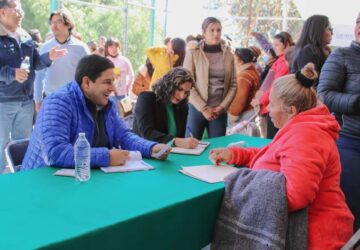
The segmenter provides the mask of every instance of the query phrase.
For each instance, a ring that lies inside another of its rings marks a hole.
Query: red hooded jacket
[[[231,164],[245,165],[254,170],[265,169],[283,173],[286,179],[286,188],[289,212],[304,208],[309,206],[308,227],[308,249],[340,249],[352,235],[354,218],[346,204],[344,195],[340,188],[340,177],[341,167],[338,150],[335,142],[338,137],[339,125],[323,104],[312,109],[300,113],[287,122],[284,127],[280,129],[271,143],[261,149],[253,148],[230,148],[232,156]]]
[[[271,68],[272,71],[274,71],[274,80],[286,75],[289,74],[289,68],[286,62],[284,55],[282,53],[274,63]],[[259,101],[260,103],[260,114],[263,115],[267,114],[268,112],[267,106],[269,105],[269,100],[270,88],[266,91],[263,92],[261,96]]]

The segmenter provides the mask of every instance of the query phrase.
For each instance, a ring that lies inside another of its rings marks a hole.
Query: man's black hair
[[[96,79],[101,76],[102,72],[106,71],[106,70],[114,68],[114,64],[108,59],[100,56],[98,55],[90,55],[83,57],[79,62],[77,68],[76,67],[75,79],[80,86],[82,83],[82,78],[85,76],[89,77],[94,83]]]

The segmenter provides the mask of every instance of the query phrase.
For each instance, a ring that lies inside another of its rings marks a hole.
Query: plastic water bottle
[[[85,182],[89,180],[90,178],[90,145],[85,136],[85,133],[79,133],[79,136],[74,146],[75,169],[75,178],[81,182]]]
[[[20,68],[23,69],[27,70],[28,72],[30,69],[30,59],[27,55],[22,62]]]

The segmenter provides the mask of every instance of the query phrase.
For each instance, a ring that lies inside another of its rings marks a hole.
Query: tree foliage
[[[255,43],[250,34],[253,31],[265,34],[269,38],[273,37],[278,32],[282,31],[282,0],[214,0],[208,7],[209,9],[214,10],[224,9],[229,15],[223,21],[225,30],[230,30],[229,35],[235,40],[234,44],[238,46],[246,46]],[[301,31],[303,24],[303,20],[289,20],[286,32],[287,31],[296,39]],[[290,18],[300,18],[300,15],[293,1],[289,0],[289,4],[287,16]]]
[[[82,37],[84,42],[93,41],[97,41],[100,36],[113,37],[119,39],[124,45],[125,17],[124,11],[120,10],[113,10],[80,5],[63,1],[63,7],[67,8],[73,15],[76,23],[76,30]],[[149,45],[149,25],[150,11],[144,8],[130,6],[128,10],[128,45],[127,56],[132,63],[135,71],[145,60],[145,50]],[[22,5],[26,15],[23,23],[23,27],[28,30],[34,28],[39,29],[44,38],[49,31],[48,20],[50,12],[50,0],[22,0]],[[124,1],[112,0],[88,0],[88,2],[124,8]],[[155,27],[155,41],[162,41],[162,34],[161,27],[157,24]]]

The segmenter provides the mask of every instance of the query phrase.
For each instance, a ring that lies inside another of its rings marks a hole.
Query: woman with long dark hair
[[[291,72],[295,72],[301,69],[305,65],[310,62],[315,65],[315,70],[320,74],[321,69],[326,59],[330,53],[329,45],[332,39],[333,31],[331,24],[327,16],[321,15],[313,15],[306,20],[303,27],[300,37],[296,44],[294,54],[294,61],[291,68]],[[316,81],[315,88],[318,82]]]
[[[135,109],[135,115],[133,127],[134,132],[147,139],[163,143],[167,143],[174,138],[174,146],[185,148],[195,148],[199,141],[191,137],[185,138],[186,127],[186,123],[188,112],[188,98],[190,91],[194,84],[194,81],[190,73],[185,69],[181,67],[176,67],[168,72],[153,85],[153,92],[149,91],[144,91],[139,95]]]

